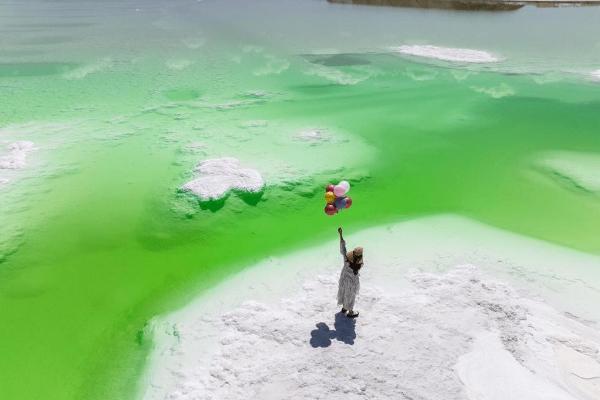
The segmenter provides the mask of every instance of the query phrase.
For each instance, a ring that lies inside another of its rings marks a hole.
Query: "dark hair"
[[[361,261],[360,263],[348,260],[349,262],[349,267],[351,268],[355,275],[357,275],[363,264]],[[360,256],[360,259],[362,259],[362,256]]]

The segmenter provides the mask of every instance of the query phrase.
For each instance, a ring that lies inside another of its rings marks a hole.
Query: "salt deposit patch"
[[[240,124],[240,127],[245,128],[260,128],[265,127],[269,124],[267,120],[247,120],[249,121],[245,121]]]
[[[232,190],[239,191],[256,193],[261,191],[265,184],[261,175],[258,171],[250,168],[242,167],[238,159],[230,157],[211,159],[199,163],[195,170],[198,177],[188,182],[182,186],[182,190],[191,192],[197,196],[203,201],[217,200],[223,198]]]
[[[179,71],[183,70],[187,68],[193,64],[194,63],[190,60],[184,59],[175,59],[171,60],[167,60],[166,65],[170,70]]]
[[[17,141],[6,146],[8,153],[1,157],[0,158],[0,169],[23,169],[26,165],[27,157],[30,152],[34,150],[34,143],[29,141]]]
[[[474,86],[471,88],[477,92],[485,94],[493,98],[497,99],[505,97],[514,95],[515,93],[514,89],[508,85],[503,83],[499,85],[491,87],[478,87]]]
[[[111,58],[104,58],[94,63],[86,65],[81,66],[69,71],[63,75],[65,79],[73,80],[77,80],[82,79],[89,75],[109,69],[113,64]]]
[[[242,160],[244,164],[259,172],[263,181],[271,187],[277,187],[277,190],[266,192],[261,199],[266,199],[270,196],[279,196],[286,192],[291,192],[304,197],[312,197],[325,182],[341,174],[353,183],[369,177],[367,166],[376,153],[376,149],[359,137],[340,130],[320,125],[316,126],[291,125],[288,121],[274,120],[262,120],[234,119],[224,114],[219,120],[190,131],[191,135],[181,142],[180,163],[189,165],[203,159],[220,158],[224,155]],[[190,149],[189,144],[198,141],[204,143],[206,147],[199,149]],[[255,200],[255,196],[242,196],[242,201]],[[177,196],[187,202],[190,198]],[[180,140],[178,135],[175,140]]]
[[[427,81],[435,79],[439,75],[439,71],[434,69],[412,68],[406,68],[404,72],[411,79],[415,81]]]
[[[195,141],[190,143],[186,146],[186,149],[194,151],[201,150],[205,150],[207,147],[207,143]]]
[[[560,384],[553,384],[543,376],[527,369],[517,361],[513,355],[505,349],[497,333],[485,331],[476,336],[472,351],[465,355],[461,356],[457,365],[457,371],[466,388],[468,398],[475,400],[497,400],[516,399],[539,400],[572,400],[578,398],[571,395],[560,387]]]
[[[486,51],[470,49],[441,47],[432,45],[403,45],[396,47],[392,47],[391,50],[403,54],[414,56],[434,59],[452,62],[467,63],[492,63],[500,61],[498,57]]]
[[[545,153],[539,157],[536,164],[545,172],[549,174],[558,180],[569,184],[585,191],[595,193],[600,193],[600,154],[592,153],[559,151]]]
[[[306,75],[315,76],[322,78],[339,85],[355,85],[368,79],[375,74],[375,70],[367,66],[358,66],[351,69],[342,70],[340,69],[318,64],[312,64],[305,72]]]
[[[39,121],[34,121],[21,124],[15,124],[4,126],[0,128],[0,137],[2,137],[15,142],[24,138],[35,143],[43,143],[43,149],[51,149],[78,142],[82,136],[89,140],[90,135],[95,134],[96,126],[93,127],[82,121],[51,122]],[[2,143],[7,143],[3,140],[0,144],[0,157],[2,154]],[[81,133],[81,135],[73,135],[74,130]]]
[[[310,143],[308,144],[312,145],[317,145],[325,142],[329,142],[332,138],[325,130],[319,129],[313,128],[315,129],[309,129],[303,130],[294,135],[294,139],[298,141]]]
[[[561,361],[560,366],[565,380],[571,387],[575,387],[581,395],[586,396],[591,399],[595,399],[600,398],[600,364],[596,362],[597,357],[595,359],[574,348],[560,344],[558,344],[555,349],[558,357]]]
[[[259,76],[268,75],[279,74],[288,69],[290,65],[289,61],[285,59],[281,58],[271,55],[266,55],[264,56],[266,63],[263,67],[258,68],[254,71],[254,75]]]
[[[206,39],[202,37],[190,37],[188,38],[182,39],[182,42],[187,48],[195,50],[205,45],[206,41]]]
[[[269,96],[270,94],[269,92],[262,90],[251,90],[244,93],[244,96],[251,98],[264,98]]]

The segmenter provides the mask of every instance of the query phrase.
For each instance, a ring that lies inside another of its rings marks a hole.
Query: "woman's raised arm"
[[[346,259],[346,255],[347,253],[345,241],[343,238],[343,232],[341,227],[339,227],[338,230],[339,235],[340,239],[340,252],[344,259],[345,261]]]

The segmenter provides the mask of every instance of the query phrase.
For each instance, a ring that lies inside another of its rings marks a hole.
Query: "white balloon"
[[[344,187],[346,193],[350,190],[350,186],[349,182],[344,180],[344,181],[339,182],[339,184],[337,185]]]

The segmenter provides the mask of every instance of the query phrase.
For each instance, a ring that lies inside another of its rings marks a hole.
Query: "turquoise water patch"
[[[185,101],[194,100],[200,97],[201,93],[197,90],[189,88],[177,88],[175,89],[170,89],[163,92],[166,98],[175,101]]]
[[[77,64],[67,63],[37,63],[33,62],[31,63],[0,63],[0,78],[19,77],[28,77],[45,76],[62,74],[74,68]]]
[[[308,59],[310,62],[327,66],[347,66],[364,65],[368,65],[372,63],[368,60],[360,55],[350,54],[335,54],[333,55],[322,55],[324,56],[316,55],[305,55],[304,57]]]

